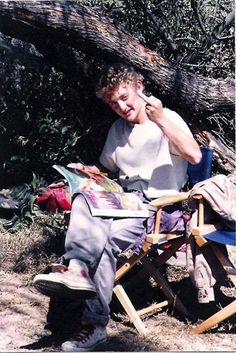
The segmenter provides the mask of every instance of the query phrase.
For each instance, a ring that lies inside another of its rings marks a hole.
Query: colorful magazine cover
[[[132,193],[116,192],[98,191],[84,190],[80,192],[84,196],[88,203],[92,215],[95,216],[123,217],[141,217],[146,218],[150,215],[148,210],[136,194]]]
[[[79,172],[74,169],[70,170],[63,166],[59,165],[53,165],[53,168],[63,175],[68,182],[71,195],[72,196],[77,193],[81,193],[85,198],[90,208],[91,214],[94,216],[121,217],[141,217],[145,218],[149,216],[148,210],[136,194],[132,193],[125,193],[120,185],[115,181],[101,174],[94,174],[92,177],[82,172]]]
[[[118,183],[111,179],[105,176],[100,174],[96,174],[92,177],[90,177],[86,174],[82,172],[79,172],[74,169],[70,170],[63,166],[59,165],[53,165],[54,170],[55,169],[65,177],[68,182],[69,188],[70,188],[71,196],[79,191],[84,190],[104,191],[113,192],[122,192],[122,187]]]

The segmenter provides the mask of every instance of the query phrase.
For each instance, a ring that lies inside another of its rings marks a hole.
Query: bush
[[[87,86],[82,82],[69,82],[62,73],[45,67],[37,71],[9,62],[0,63],[0,79],[2,83],[2,94],[0,98],[0,108],[3,113],[0,118],[0,150],[5,152],[0,154],[0,170],[1,176],[0,187],[14,185],[31,181],[32,171],[49,180],[55,175],[51,168],[54,163],[61,164],[66,164],[72,161],[82,161],[86,163],[90,163],[98,158],[99,152],[102,147],[109,122],[101,118],[102,105],[91,92],[91,87]]]

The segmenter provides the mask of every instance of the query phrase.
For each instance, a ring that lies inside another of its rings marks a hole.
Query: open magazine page
[[[53,168],[63,175],[68,182],[71,194],[71,196],[76,193],[82,190],[106,191],[111,192],[122,192],[122,187],[118,183],[111,179],[101,174],[97,175],[95,173],[93,177],[90,177],[86,174],[82,172],[79,172],[75,170],[70,170],[63,166],[59,165],[53,165]]]
[[[136,194],[132,193],[126,193],[99,191],[84,190],[79,193],[83,194],[88,203],[92,215],[95,216],[121,217],[141,217],[145,218],[149,216],[149,212],[148,210]]]

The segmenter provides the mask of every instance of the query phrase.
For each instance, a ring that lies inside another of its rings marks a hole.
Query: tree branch
[[[187,122],[194,126],[198,125],[202,130],[212,129],[207,118],[215,113],[234,112],[235,105],[234,86],[234,81],[229,79],[225,80],[218,80],[191,73],[171,64],[155,52],[150,50],[142,45],[127,32],[113,24],[111,20],[91,9],[74,2],[48,1],[0,1],[0,30],[5,34],[32,43],[53,67],[55,63],[75,79],[80,80],[81,52],[93,58],[93,69],[98,70],[98,64],[103,59],[108,63],[120,61],[130,64],[139,69],[152,84],[152,91],[162,100],[164,104],[180,113]],[[92,82],[94,78],[94,71],[87,70]]]
[[[225,17],[224,21],[221,24],[217,25],[213,33],[213,35],[216,39],[221,40],[227,38],[225,37],[219,37],[224,30],[229,28],[234,22],[235,18],[235,13],[236,12],[232,11]]]
[[[234,11],[232,11],[226,16],[224,20],[221,24],[217,24],[212,31],[212,32],[209,36],[200,16],[198,2],[194,0],[191,0],[191,6],[192,8],[196,18],[202,31],[205,35],[206,36],[202,42],[201,46],[200,46],[191,54],[189,56],[185,57],[185,61],[192,64],[196,62],[210,47],[218,41],[221,40],[231,39],[231,36],[219,37],[222,32],[230,27],[234,21],[235,16]]]
[[[150,11],[142,0],[140,0],[139,3],[144,13],[150,20],[154,26],[156,30],[156,32],[159,36],[164,42],[175,56],[178,50],[177,46],[174,41],[169,32],[168,34],[158,23],[158,21],[156,17],[152,12],[151,9]]]
[[[189,115],[194,121],[194,117],[210,115],[216,111],[234,110],[234,85],[232,81],[214,80],[182,70],[166,61],[156,53],[143,46],[129,34],[123,30],[114,26],[110,20],[86,7],[72,2],[62,3],[58,1],[33,1],[9,1],[0,2],[0,30],[6,34],[17,37],[34,44],[40,52],[49,52],[46,38],[55,43],[59,43],[91,55],[111,61],[121,60],[127,63],[131,63],[143,72],[155,85],[157,93],[164,102],[176,109],[189,119]],[[76,63],[71,62],[69,66],[71,70],[76,72],[75,67]],[[56,53],[56,57],[51,56],[51,60],[59,61],[60,57]]]
[[[20,65],[25,65],[34,68],[39,68],[46,64],[44,59],[42,55],[36,51],[36,50],[33,46],[28,43],[25,43],[17,39],[13,39],[0,33],[0,54],[2,54],[2,60],[0,56],[0,61],[5,60],[5,56],[6,57],[10,58],[12,62],[22,64]]]
[[[205,34],[208,38],[208,34],[204,25],[201,17],[199,11],[199,6],[198,1],[194,0],[191,0],[191,7],[193,11],[199,25],[199,26],[201,29],[204,35]]]

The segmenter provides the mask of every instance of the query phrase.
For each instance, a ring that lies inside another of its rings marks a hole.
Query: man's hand
[[[83,163],[69,163],[67,166],[67,167],[72,168],[78,171],[80,171],[86,174],[90,177],[92,177],[100,175],[106,176],[107,174],[108,173],[101,172],[99,168],[96,166],[95,165],[91,166],[87,166],[82,164]]]
[[[47,186],[50,188],[56,188],[63,187],[67,184],[67,180],[65,179],[61,180],[56,182],[54,182]]]
[[[145,109],[147,115],[150,120],[158,124],[158,122],[159,122],[165,118],[164,113],[162,102],[157,98],[153,96],[147,97],[149,96],[147,96],[141,92],[138,92],[139,97],[141,97],[146,103]]]
[[[100,174],[100,170],[95,166],[86,166],[81,163],[69,163],[67,166],[67,167],[72,168],[78,171],[87,172],[91,172],[95,174]]]

